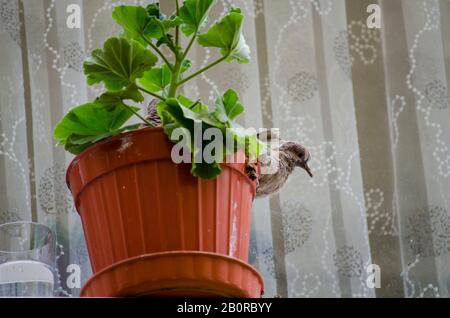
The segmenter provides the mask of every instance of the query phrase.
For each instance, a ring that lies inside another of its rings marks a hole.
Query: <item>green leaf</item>
[[[75,155],[77,155],[93,144],[90,142],[88,142],[83,144],[79,144],[75,142],[73,142],[73,139],[77,137],[76,136],[72,137],[72,135],[68,140],[64,146],[65,150]]]
[[[179,11],[179,16],[183,23],[181,30],[187,37],[198,31],[203,27],[207,20],[208,14],[212,7],[216,2],[216,0],[186,0],[182,6]]]
[[[214,117],[219,121],[224,124],[227,129],[226,134],[230,134],[236,145],[231,149],[227,149],[227,155],[232,154],[240,149],[244,149],[247,156],[250,160],[255,159],[260,156],[265,148],[264,144],[256,137],[256,131],[247,130],[236,123],[235,119],[244,112],[244,107],[239,100],[238,94],[234,90],[230,89],[221,97],[217,98],[216,103],[216,107],[214,113]]]
[[[207,106],[199,102],[194,102],[181,94],[177,99],[169,98],[164,102],[160,102],[157,107],[158,114],[162,119],[165,132],[170,139],[175,128],[184,128],[186,132],[190,134],[191,138],[191,144],[189,145],[192,157],[192,166],[191,173],[195,176],[207,179],[215,178],[221,173],[219,162],[207,163],[196,163],[194,159],[196,153],[202,153],[203,149],[199,149],[194,142],[194,130],[195,124],[202,124],[202,132],[211,127],[217,128],[222,131],[225,143],[228,135],[236,142],[229,148],[225,147],[230,145],[224,144],[224,152],[219,155],[224,156],[232,154],[241,149],[245,150],[247,157],[251,160],[255,159],[264,152],[265,146],[256,136],[256,131],[246,130],[234,122],[234,119],[243,112],[243,107],[240,103],[236,92],[229,90],[222,97],[218,99],[215,112],[210,112]],[[203,148],[212,141],[208,142],[203,141]],[[217,117],[221,118],[223,121],[218,120]],[[179,140],[171,140],[175,143]]]
[[[93,143],[105,138],[115,135],[121,132],[121,126],[134,114],[121,103],[117,103],[115,107],[110,104],[106,106],[98,102],[94,102],[81,105],[74,108],[67,113],[57,125],[54,130],[54,136],[58,143],[66,146],[66,150],[70,151],[71,153],[76,154],[83,150]],[[137,110],[138,108],[133,107],[133,110]]]
[[[160,102],[157,107],[158,114],[162,119],[165,133],[170,139],[174,129],[179,128],[184,128],[190,133],[191,139],[191,143],[190,148],[192,156],[192,166],[191,173],[196,176],[206,179],[211,179],[217,177],[221,172],[219,164],[214,162],[210,164],[206,163],[195,163],[194,154],[203,151],[197,148],[194,142],[194,127],[195,123],[202,124],[202,130],[211,127],[203,121],[204,117],[209,115],[208,112],[195,112],[188,107],[183,106],[177,99],[169,98],[164,102]],[[188,104],[193,103],[187,97],[181,97],[183,103]],[[174,142],[178,142],[178,140],[171,140]]]
[[[144,73],[143,77],[139,81],[140,85],[144,88],[152,92],[156,93],[165,90],[169,85],[171,81],[171,72],[167,65],[165,64],[158,68],[154,68]]]
[[[197,120],[196,115],[192,115],[191,117],[189,113],[187,118],[184,113],[190,110],[186,107],[182,106],[177,99],[173,98],[169,98],[164,102],[160,102],[157,107],[157,111],[161,118],[164,119],[165,118],[175,122],[181,127],[185,127],[186,128],[193,131],[194,124],[193,120]],[[163,124],[165,123],[163,120]]]
[[[163,35],[161,30],[152,17],[151,17],[146,9],[140,6],[132,6],[122,5],[115,7],[112,13],[112,17],[118,24],[122,26],[125,32],[127,38],[136,40],[141,41],[143,36],[150,38],[159,38]],[[159,13],[159,6],[158,11]]]
[[[208,106],[198,101],[195,102],[183,95],[179,95],[177,99],[181,105],[188,108],[192,111],[199,113],[205,113],[209,112],[209,110]]]
[[[124,38],[110,38],[105,43],[103,49],[97,49],[93,51],[91,56],[84,62],[84,72],[87,77],[87,84],[92,85],[98,83],[103,82],[108,90],[113,91],[117,91],[134,83],[136,79],[141,77],[145,71],[149,70],[155,64],[157,60],[156,56],[146,49],[136,41],[133,40],[129,41]]]
[[[160,4],[158,3],[152,3],[148,5],[147,5],[145,9],[149,17],[155,17],[159,19],[163,19],[164,17],[161,12],[160,9]]]
[[[194,176],[204,179],[213,179],[220,175],[221,171],[220,164],[215,162],[213,163],[207,163],[203,162],[201,163],[197,163],[193,162],[192,165],[191,170],[191,174]]]
[[[135,102],[140,102],[144,101],[144,97],[142,95],[139,91],[137,86],[134,84],[132,84],[123,90],[115,92],[108,92],[104,93],[99,97],[96,98],[95,102],[101,104],[107,108],[111,107],[115,107],[119,104],[123,104],[123,100],[131,100]]]
[[[192,61],[188,59],[184,59],[186,60],[183,60],[182,64],[181,64],[179,80],[182,80],[183,78],[184,73],[189,70],[192,66]]]
[[[186,60],[183,60],[180,70],[181,73],[183,73],[190,69],[192,66],[192,61],[188,59],[184,59]]]
[[[162,14],[158,3],[150,4],[145,8],[141,6],[131,6],[123,5],[115,7],[112,14],[113,17],[116,22],[124,28],[124,38],[131,39],[138,41],[146,47],[148,43],[152,39],[157,39],[160,46],[162,43],[171,44],[169,34],[165,34],[171,29],[183,23],[183,22],[179,17],[175,16],[168,18]]]
[[[79,153],[93,144],[99,141],[119,134],[124,131],[138,128],[140,124],[122,127],[130,118],[139,108],[131,106],[127,106],[122,102],[125,100],[132,100],[136,102],[140,102],[144,100],[136,85],[133,84],[120,91],[104,93],[93,102],[79,106],[71,110],[60,122],[56,127],[54,133],[55,137],[61,145],[64,145],[66,150],[74,154]]]
[[[246,42],[242,32],[242,25],[244,17],[239,8],[233,9],[215,25],[209,29],[207,33],[201,34],[198,39],[200,45],[207,47],[216,47],[220,49],[222,56],[227,57],[227,61],[235,60],[240,63],[248,63],[250,60],[250,49]]]
[[[166,32],[173,28],[182,24],[183,22],[184,21],[180,18],[176,16],[175,16],[168,19],[161,20],[161,23],[164,28],[164,29]]]
[[[157,20],[153,20],[149,23],[156,23],[160,29],[163,33],[166,33],[171,29],[182,24],[183,23],[182,19],[175,15],[172,16],[168,18],[163,14],[161,12],[159,3],[155,3],[153,4],[149,4],[146,8],[146,10],[149,16],[150,17]],[[157,38],[160,38],[164,34],[160,34],[162,35]]]
[[[170,70],[166,64],[161,65],[163,66],[157,68],[153,68],[145,73],[138,81],[142,87],[150,91],[155,93],[163,91],[170,85],[172,74]],[[191,67],[192,63],[190,60],[184,60],[180,69],[180,73],[184,73]]]
[[[159,47],[163,44],[165,44],[170,47],[174,48],[175,46],[173,39],[173,36],[170,34],[165,34],[165,36],[160,37],[157,42],[156,45],[158,47]]]
[[[188,98],[180,94],[177,99],[181,106],[183,106],[182,110],[185,116],[186,117],[194,120],[202,121],[206,128],[209,127],[214,127],[222,129],[226,127],[215,117],[213,112],[209,112],[208,106],[204,104],[199,101],[194,102]]]
[[[112,132],[109,132],[95,136],[86,136],[88,137],[83,136],[71,135],[68,139],[65,145],[65,149],[71,153],[76,155],[80,153],[95,143],[104,139],[115,136],[125,131],[138,129],[140,126],[140,124],[131,125],[126,127],[121,128]]]
[[[231,122],[242,113],[244,112],[244,106],[240,103],[238,95],[234,90],[230,89],[221,97],[217,98],[216,103],[216,108],[214,113],[217,119],[222,122],[225,123]]]
[[[159,3],[152,3],[154,4],[149,4],[146,8],[146,10],[149,16],[157,19],[161,21],[165,28],[167,30],[171,28],[175,27],[183,23],[183,21],[178,16],[174,15],[168,18],[161,12]]]

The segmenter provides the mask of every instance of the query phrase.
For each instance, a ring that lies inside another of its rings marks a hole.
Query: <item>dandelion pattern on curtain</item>
[[[249,127],[279,127],[283,139],[296,140],[307,146],[312,155],[311,166],[315,176],[311,180],[301,171],[295,172],[280,193],[254,202],[250,257],[251,263],[265,276],[265,297],[450,297],[450,159],[450,117],[448,85],[450,78],[450,0],[221,0],[212,13],[211,23],[225,13],[231,5],[240,7],[246,15],[244,33],[252,51],[252,61],[248,66],[231,63],[207,73],[184,87],[185,93],[194,98],[202,97],[212,105],[215,91],[231,87],[238,91],[246,108],[243,123]],[[36,219],[56,230],[58,242],[59,296],[78,296],[80,291],[68,268],[71,263],[80,266],[82,285],[91,275],[88,253],[80,221],[65,182],[65,170],[72,157],[56,146],[51,134],[54,125],[70,107],[91,100],[102,88],[87,86],[82,70],[83,59],[107,38],[120,32],[109,14],[117,4],[145,4],[153,1],[78,0],[0,0],[0,158],[0,223]],[[214,61],[216,51],[199,47],[190,53],[195,69]],[[67,5],[78,4],[83,15],[80,29],[67,27]],[[380,29],[367,27],[367,6],[376,3],[381,10],[382,24]],[[375,263],[381,271],[381,286],[374,288],[370,285],[373,267]],[[168,12],[173,9],[174,1],[162,0],[162,8]]]

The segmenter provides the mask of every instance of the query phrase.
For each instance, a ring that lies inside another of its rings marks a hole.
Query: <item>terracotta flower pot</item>
[[[263,282],[259,274],[247,264],[250,230],[251,208],[255,193],[255,184],[245,175],[243,163],[222,164],[222,174],[214,180],[204,180],[190,175],[190,164],[174,164],[171,159],[172,144],[167,138],[161,128],[146,128],[108,139],[89,148],[75,158],[67,170],[67,183],[73,195],[76,207],[81,217],[94,274],[81,293],[87,296],[161,295],[176,295],[180,296],[209,295],[260,297],[263,287]]]

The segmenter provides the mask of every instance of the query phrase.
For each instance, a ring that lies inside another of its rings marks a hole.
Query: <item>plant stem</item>
[[[187,57],[188,53],[192,46],[196,38],[197,34],[198,31],[196,30],[189,43],[182,57],[182,62]]]
[[[165,98],[162,96],[158,94],[152,92],[144,88],[137,85],[138,89],[146,93],[147,94],[159,99],[162,101],[165,101]]]
[[[171,64],[159,49],[159,48],[155,45],[142,34],[141,35],[142,37],[149,46],[160,56],[167,65],[172,72],[172,66]]]
[[[176,57],[176,62],[174,67],[172,71],[171,81],[169,89],[168,96],[170,98],[175,98],[176,96],[178,86],[177,83],[179,76],[183,59],[178,55]]]
[[[180,29],[179,25],[177,25],[175,31],[176,46],[178,47],[179,45],[179,33]],[[176,0],[176,15],[179,16],[179,0]]]
[[[143,117],[137,112],[129,106],[125,104],[123,104],[124,106],[136,116],[139,118],[145,123],[151,127],[154,127],[154,125],[146,119]]]
[[[174,68],[172,72],[171,84],[170,84],[168,96],[171,97],[176,97],[177,87],[178,89],[178,84],[177,82],[180,76],[180,73],[181,67],[190,49],[194,42],[197,35],[197,30],[196,30],[183,54],[180,57],[181,51],[180,54],[176,54],[176,63]]]
[[[228,58],[228,55],[226,55],[212,63],[202,69],[198,71],[186,78],[176,84],[178,86],[180,86],[187,82],[193,78],[210,69]]]

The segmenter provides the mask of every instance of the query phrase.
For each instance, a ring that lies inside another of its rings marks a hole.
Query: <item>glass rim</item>
[[[32,221],[16,221],[12,222],[9,222],[1,224],[0,225],[0,231],[8,226],[21,225],[29,225],[37,227],[45,230],[49,233],[55,238],[55,232],[48,226],[44,224]],[[0,247],[0,254],[19,254],[28,252],[33,251],[41,247],[37,247],[35,248],[17,251],[8,251],[2,250]]]

